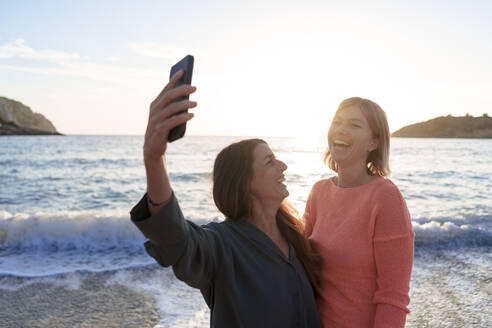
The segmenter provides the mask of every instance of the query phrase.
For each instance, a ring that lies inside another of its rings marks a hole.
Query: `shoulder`
[[[234,249],[240,249],[254,236],[256,232],[255,228],[250,224],[240,219],[233,219],[227,218],[221,222],[212,222],[207,224],[206,228],[214,237],[217,242],[221,244],[224,251],[228,252]]]
[[[329,179],[325,179],[317,181],[313,186],[311,190],[311,193],[317,193],[315,192],[323,191],[330,188],[333,184],[332,179],[334,178],[327,178]]]
[[[204,243],[208,245],[212,246],[218,250],[223,249],[225,245],[229,243],[228,241],[231,237],[231,232],[227,225],[225,221],[219,222],[214,221],[203,224],[197,222],[187,221],[192,238],[201,244]]]
[[[220,222],[210,222],[206,224],[201,226],[204,230],[222,240],[226,240],[232,238],[233,235],[237,234],[237,232],[241,230],[240,220],[235,220],[227,218]]]
[[[207,223],[208,224],[201,225],[202,228],[212,233],[218,234],[218,235],[222,234],[227,230],[228,230],[226,222],[226,220],[225,220],[221,222],[215,222],[215,221]]]
[[[398,187],[389,179],[382,178],[378,178],[378,180],[374,187],[373,193],[376,198],[381,201],[402,200],[403,198],[401,193]]]
[[[207,240],[220,240],[224,239],[225,231],[224,226],[224,222],[220,222],[212,221],[207,223],[198,221],[194,221],[186,220],[189,230],[192,235],[196,236],[200,239]]]
[[[382,179],[383,181],[379,183],[374,192],[374,197],[373,202],[379,209],[380,215],[388,215],[392,217],[401,217],[407,220],[410,215],[405,201],[399,189],[391,180],[387,179]]]
[[[311,203],[312,204],[316,203],[319,198],[324,196],[319,196],[321,195],[325,195],[330,192],[329,191],[330,185],[332,185],[333,184],[331,180],[332,179],[324,179],[316,182],[312,187],[308,197],[306,205],[309,207]]]
[[[373,204],[375,204],[376,212],[376,222],[375,220],[376,227],[375,238],[378,239],[399,236],[408,236],[412,234],[411,216],[408,209],[405,201],[398,187],[389,179],[384,179],[384,182],[379,184],[375,191],[375,199],[373,199]]]

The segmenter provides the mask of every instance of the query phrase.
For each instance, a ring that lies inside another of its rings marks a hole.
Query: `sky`
[[[338,105],[345,98],[356,96],[372,99],[386,111],[391,132],[406,125],[449,114],[456,116],[492,114],[492,1],[419,1],[288,1],[232,1],[137,1],[117,0],[53,1],[0,0],[0,96],[19,101],[45,116],[64,134],[143,135],[146,127],[149,105],[168,81],[170,66],[189,53],[195,57],[193,83],[198,91],[190,98],[198,102],[194,119],[188,123],[187,133],[193,135],[278,136],[325,136]]]

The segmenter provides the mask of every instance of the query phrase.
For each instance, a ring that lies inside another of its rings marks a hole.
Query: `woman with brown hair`
[[[218,208],[226,217],[225,221],[200,226],[185,220],[171,187],[165,163],[168,132],[174,127],[191,119],[191,113],[175,114],[185,109],[195,107],[196,103],[188,100],[173,102],[176,98],[193,93],[196,88],[185,85],[173,88],[183,72],[178,72],[151,105],[144,147],[144,159],[147,177],[147,193],[131,212],[131,219],[149,240],[145,245],[147,251],[161,266],[172,266],[177,278],[200,290],[211,311],[211,327],[320,327],[312,286],[316,280],[316,258],[305,236],[302,221],[296,219],[285,200],[288,194],[283,173],[288,166],[276,159],[265,141],[258,139],[244,140],[230,145],[222,150],[216,158],[213,173],[213,197]]]
[[[377,104],[367,99],[355,97],[343,101],[336,112],[328,133],[328,145],[325,155],[325,161],[332,170],[337,173],[335,177],[319,181],[313,187],[308,199],[304,216],[306,223],[306,233],[321,258],[320,280],[317,290],[317,302],[322,325],[326,328],[362,327],[367,328],[404,327],[409,299],[408,292],[413,259],[413,246],[414,236],[407,207],[399,189],[387,177],[389,173],[389,153],[390,133],[385,113]]]

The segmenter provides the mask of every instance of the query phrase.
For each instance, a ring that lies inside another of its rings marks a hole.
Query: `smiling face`
[[[253,175],[250,186],[251,195],[261,202],[267,202],[271,201],[278,202],[280,206],[281,201],[289,195],[289,193],[284,183],[285,179],[283,172],[287,169],[287,165],[281,161],[276,159],[273,153],[267,144],[258,144],[255,148],[253,154]]]
[[[377,139],[373,137],[373,134],[367,120],[361,111],[357,106],[350,106],[337,112],[333,120],[328,133],[328,145],[331,157],[336,163],[339,169],[350,167],[357,165],[364,169],[366,168],[366,161],[370,152],[377,148]]]

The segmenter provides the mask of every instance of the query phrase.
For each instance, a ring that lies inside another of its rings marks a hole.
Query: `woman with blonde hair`
[[[321,269],[317,294],[318,310],[323,327],[378,327],[404,327],[407,313],[409,285],[413,259],[413,249],[414,235],[407,206],[399,190],[393,182],[387,178],[390,172],[389,163],[390,134],[385,113],[377,104],[367,99],[355,97],[343,101],[336,112],[328,133],[328,146],[324,156],[325,162],[337,175],[329,179],[319,181],[313,186],[307,202],[304,216],[307,236],[321,257]]]

